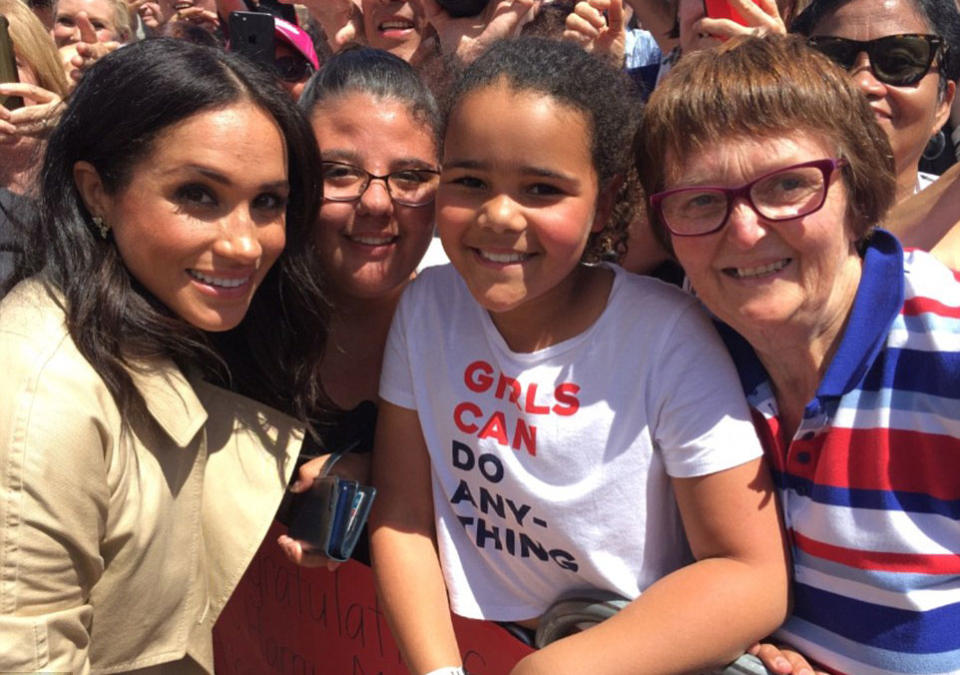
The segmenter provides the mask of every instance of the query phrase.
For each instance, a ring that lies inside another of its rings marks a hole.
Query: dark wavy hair
[[[367,94],[377,98],[399,101],[407,106],[415,120],[423,124],[433,137],[438,148],[440,143],[441,116],[438,105],[432,93],[413,67],[402,59],[388,52],[368,47],[355,46],[348,48],[332,57],[310,78],[299,99],[299,107],[309,116],[317,106],[335,97],[357,92]]]
[[[471,92],[504,81],[514,90],[547,95],[583,114],[590,133],[589,147],[601,190],[624,177],[629,165],[631,143],[642,111],[642,102],[633,82],[625,73],[569,42],[530,36],[504,40],[496,43],[468,67],[449,91],[446,108],[446,119],[460,101]],[[584,262],[591,262],[621,254],[625,248],[629,218],[611,217],[602,230],[591,234],[583,256]],[[509,111],[505,111],[504,123],[509,125]]]
[[[62,297],[69,332],[77,347],[102,378],[124,415],[144,410],[127,369],[147,367],[152,359],[170,358],[185,370],[199,371],[210,380],[292,414],[307,422],[326,406],[317,371],[327,333],[327,305],[321,289],[310,234],[321,196],[318,154],[310,126],[295,105],[270,76],[244,57],[178,40],[159,38],[131,44],[104,57],[87,73],[71,97],[61,121],[49,139],[41,175],[39,225],[23,233],[23,255],[8,286],[28,276],[38,276]],[[286,248],[266,276],[240,326],[222,333],[209,333],[193,327],[161,303],[130,274],[111,238],[99,237],[73,179],[73,166],[80,160],[94,165],[109,195],[122,191],[168,127],[199,113],[249,100],[276,122],[286,143],[290,195],[286,215]]]

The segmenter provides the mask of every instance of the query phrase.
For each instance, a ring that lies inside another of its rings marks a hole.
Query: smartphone
[[[440,5],[453,17],[466,17],[479,15],[485,8],[490,0],[437,0]]]
[[[739,12],[730,5],[729,0],[703,0],[705,15],[710,18],[723,19],[729,19],[741,25],[747,26],[748,24]],[[757,0],[753,0],[755,4],[759,4]]]
[[[275,52],[274,18],[270,13],[235,11],[230,14],[228,27],[230,39],[230,47],[231,51],[242,53],[252,60],[269,68],[273,67]]]
[[[323,551],[327,548],[337,509],[341,480],[334,476],[324,476],[316,478],[310,490],[305,493],[290,523],[288,534],[291,538],[307,542],[312,548]]]
[[[4,15],[0,14],[0,82],[19,82],[17,67],[12,41],[9,36],[8,21]],[[0,96],[0,104],[10,110],[20,108],[23,104],[23,98],[18,96]]]

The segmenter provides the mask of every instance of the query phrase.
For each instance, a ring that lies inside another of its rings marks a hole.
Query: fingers
[[[767,669],[774,673],[785,675],[814,675],[813,669],[804,657],[794,650],[783,648],[771,643],[759,643],[746,650],[759,658]]]
[[[728,0],[732,8],[736,10],[747,22],[749,26],[764,27],[770,32],[787,33],[777,7],[775,0]]]
[[[0,83],[0,95],[15,96],[20,96],[28,98],[34,101],[37,105],[50,103],[55,101],[59,102],[60,98],[57,94],[36,85],[24,83]]]
[[[300,466],[295,482],[290,485],[289,490],[295,493],[300,493],[306,491],[313,485],[314,481],[320,474],[323,467],[330,455],[326,454],[317,457],[306,462]]]
[[[600,30],[586,19],[574,13],[572,13],[567,16],[565,23],[566,28],[563,34],[563,38],[575,42],[588,51],[592,51],[593,43],[600,35]]]
[[[184,21],[197,24],[209,23],[215,25],[219,25],[219,18],[215,12],[199,7],[194,6],[178,10],[175,15],[175,20]]]
[[[293,539],[286,535],[282,535],[278,538],[277,542],[287,559],[294,564],[305,567],[325,567],[332,572],[341,564],[339,562],[331,560],[319,552],[310,549],[304,546],[304,543]]]
[[[12,112],[0,104],[0,145],[7,145],[15,143],[20,139],[15,125],[9,121]]]
[[[598,37],[601,31],[607,29],[607,21],[602,12],[595,7],[593,3],[586,1],[582,1],[577,3],[572,13],[567,16],[567,27],[572,28],[571,23],[588,34],[592,33],[592,37]]]
[[[75,21],[76,25],[79,30],[81,42],[92,44],[98,41],[96,30],[90,21],[86,12],[81,11],[76,14]]]
[[[623,0],[609,0],[607,12],[607,22],[610,30],[618,32],[624,29],[624,23]]]

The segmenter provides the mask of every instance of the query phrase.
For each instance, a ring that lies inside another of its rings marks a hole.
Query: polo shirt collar
[[[849,319],[838,348],[817,391],[817,397],[840,397],[857,387],[883,347],[893,322],[901,310],[904,300],[903,252],[899,242],[891,233],[877,228],[868,240],[864,255],[862,274]]]

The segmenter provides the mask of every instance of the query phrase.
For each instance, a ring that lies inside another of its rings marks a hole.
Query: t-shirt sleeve
[[[416,410],[416,402],[413,389],[413,377],[411,355],[408,345],[412,337],[408,332],[412,323],[408,318],[416,315],[416,309],[418,282],[424,277],[420,277],[405,289],[393,318],[384,353],[379,389],[380,398],[400,407]]]
[[[751,416],[732,361],[710,320],[698,304],[693,304],[680,313],[673,328],[665,333],[670,337],[662,346],[651,384],[655,393],[651,400],[654,407],[650,416],[655,444],[661,454],[668,474],[680,478],[707,475],[743,464],[762,455],[762,449],[752,423]]]
[[[5,373],[0,390],[0,552],[0,672],[64,671],[87,672],[89,668],[89,633],[94,615],[89,593],[104,569],[100,545],[110,496],[105,477],[105,448],[112,440],[97,414],[99,395],[107,395],[104,387],[96,388],[87,370],[23,350],[9,334],[0,337],[0,368]]]

